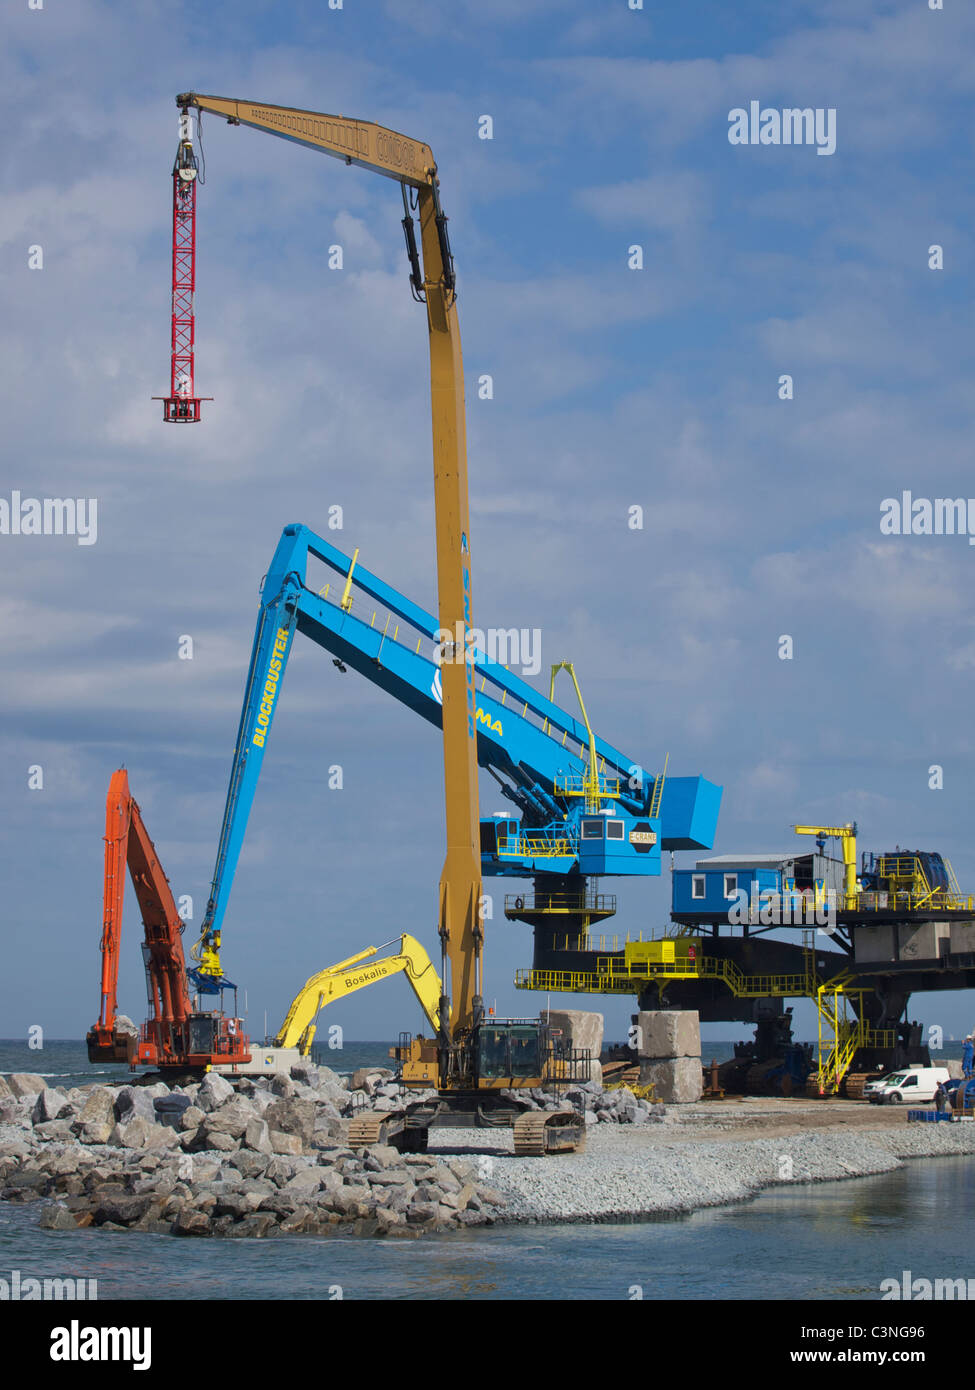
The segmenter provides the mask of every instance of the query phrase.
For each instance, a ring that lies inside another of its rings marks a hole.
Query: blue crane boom
[[[664,796],[662,780],[602,739],[594,738],[602,785],[607,791],[596,814],[565,789],[582,781],[589,758],[589,735],[584,724],[478,648],[474,648],[478,763],[489,771],[521,816],[481,819],[482,872],[495,875],[660,874],[660,850],[712,847],[722,789],[702,777],[668,777]],[[200,944],[217,943],[296,629],[326,649],[342,667],[350,667],[439,728],[443,717],[438,646],[441,635],[436,618],[302,524],[285,527],[264,582],[213,877]],[[337,576],[317,590],[306,583],[309,555]],[[379,605],[367,622],[363,598]]]

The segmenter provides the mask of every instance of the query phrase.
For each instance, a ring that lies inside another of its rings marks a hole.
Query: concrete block
[[[893,961],[895,957],[895,930],[892,924],[878,924],[858,927],[853,933],[856,962],[871,963]]]
[[[638,1016],[638,1053],[640,1057],[652,1060],[685,1057],[701,1059],[701,1048],[699,1014],[692,1010],[667,1010],[663,1011],[641,1011]]]
[[[640,1060],[640,1084],[654,1084],[656,1100],[666,1104],[677,1103],[692,1103],[701,1099],[703,1090],[703,1076],[700,1058],[680,1057],[665,1061]]]
[[[946,922],[926,922],[919,925],[911,924],[897,924],[898,946],[898,960],[903,961],[939,960],[942,941],[950,941],[950,925]]]
[[[577,1010],[553,1010],[540,1012],[540,1020],[548,1025],[554,1030],[561,1030],[566,1046],[573,1049],[588,1049],[593,1060],[598,1062],[602,1048],[604,1025],[604,1017],[601,1013]]]
[[[950,949],[952,953],[975,953],[975,921],[965,923],[950,923]]]

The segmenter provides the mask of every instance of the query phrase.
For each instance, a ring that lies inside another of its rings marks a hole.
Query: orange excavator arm
[[[120,770],[112,774],[106,808],[103,932],[101,944],[102,961],[100,1007],[98,1022],[87,1036],[90,1060],[129,1060],[123,1037],[117,1042],[121,1056],[116,1051],[117,986],[122,913],[125,881],[125,868],[130,814],[127,772]],[[134,1038],[131,1051],[134,1056]]]
[[[191,1007],[182,942],[182,926],[173,895],[128,784],[127,772],[120,768],[111,778],[106,808],[104,900],[100,1017],[87,1039],[90,1060],[134,1061],[136,1038],[117,1031],[117,986],[126,864],[133,881],[145,929],[144,951],[152,1016],[148,1027],[152,1029],[162,1063],[177,1056]]]

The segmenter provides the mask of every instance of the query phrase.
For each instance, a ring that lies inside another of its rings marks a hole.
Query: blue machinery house
[[[818,854],[769,853],[754,855],[724,855],[698,860],[693,869],[676,869],[673,874],[672,913],[674,921],[688,925],[740,924],[745,913],[755,920],[762,905],[774,905],[782,915],[796,919],[811,908],[808,918],[810,925],[814,924],[814,911],[843,891],[843,865],[841,861]]]

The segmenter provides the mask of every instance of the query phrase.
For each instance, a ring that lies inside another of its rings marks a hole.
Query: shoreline
[[[428,1152],[409,1154],[381,1145],[354,1151],[348,1145],[349,1118],[360,1103],[391,1110],[401,1103],[398,1087],[379,1071],[356,1073],[357,1091],[329,1070],[302,1065],[287,1076],[254,1078],[235,1089],[216,1073],[187,1087],[51,1088],[37,1074],[11,1074],[0,1088],[0,1193],[5,1201],[37,1204],[41,1227],[62,1232],[88,1227],[179,1236],[249,1238],[288,1235],[413,1237],[494,1225],[627,1224],[674,1218],[710,1208],[741,1204],[769,1189],[881,1175],[913,1159],[975,1155],[975,1122],[908,1123],[905,1109],[845,1100],[731,1098],[663,1108],[639,1101],[627,1090],[578,1089],[574,1095],[586,1118],[587,1142],[584,1151],[543,1157],[515,1157],[511,1129],[431,1128]],[[554,1104],[544,1093],[533,1093],[535,1107]]]
[[[682,1108],[683,1113],[651,1127],[597,1126],[589,1129],[586,1152],[542,1160],[517,1159],[496,1140],[487,1154],[462,1131],[440,1131],[432,1145],[442,1157],[461,1151],[475,1164],[476,1175],[505,1198],[505,1206],[495,1213],[495,1224],[614,1223],[674,1218],[715,1207],[740,1204],[768,1190],[882,1175],[917,1159],[975,1156],[975,1122],[908,1125],[904,1111],[884,1112],[857,1102],[770,1101],[745,1116],[719,1116],[698,1106]],[[789,1133],[762,1133],[782,1122],[794,1126]],[[753,1132],[744,1136],[735,1132],[743,1127]]]

